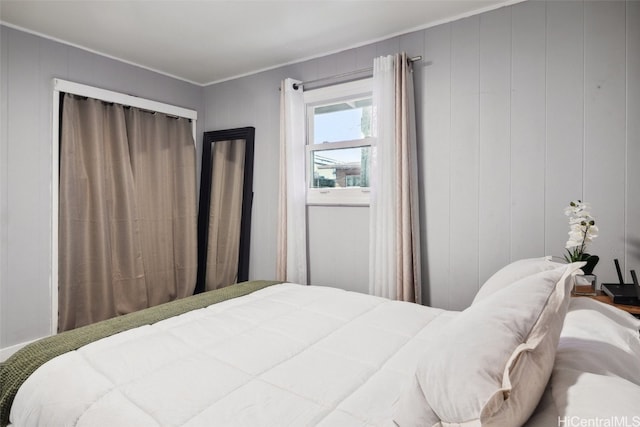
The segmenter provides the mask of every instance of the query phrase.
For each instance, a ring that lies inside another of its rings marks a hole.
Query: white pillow
[[[564,370],[554,371],[551,381],[551,390],[559,413],[558,420],[565,420],[564,425],[570,425],[567,420],[607,420],[597,424],[573,424],[577,425],[607,425],[636,426],[640,425],[640,386],[619,377],[599,375],[577,370],[566,369]]]
[[[640,320],[620,310],[589,298],[572,298],[561,334],[552,374],[549,384],[555,407],[560,420],[581,419],[617,420],[622,425],[640,425],[640,337],[638,333],[640,326]]]
[[[524,278],[482,299],[458,315],[429,340],[429,351],[417,367],[415,388],[406,390],[396,407],[394,421],[400,426],[437,425],[453,425],[478,426],[482,425],[511,426],[522,425],[531,415],[544,391],[552,369],[559,336],[567,309],[572,281],[571,275],[585,263],[564,264],[553,270],[544,271]]]
[[[393,408],[394,414],[394,422],[396,426],[403,427],[425,427],[436,426],[440,424],[440,419],[426,402],[418,376],[416,375],[407,389],[405,389]]]
[[[640,387],[640,321],[629,314],[610,306],[588,298],[572,298],[561,335],[554,366],[554,372],[562,370],[576,370],[604,376],[622,378]],[[637,405],[640,409],[640,400]]]
[[[561,336],[572,337],[578,336],[579,334],[589,336],[591,340],[596,336],[600,339],[606,337],[608,343],[611,343],[611,337],[623,342],[628,341],[628,334],[638,339],[638,332],[640,329],[640,319],[611,305],[602,303],[591,298],[585,297],[571,298],[566,320],[566,323]],[[635,357],[640,358],[640,352],[637,352]]]
[[[588,298],[571,298],[561,333],[554,363],[554,368],[543,397],[533,416],[527,421],[526,427],[545,427],[558,424],[559,420],[564,420],[564,424],[569,425],[568,420],[575,416],[574,421],[599,419],[610,421],[617,419],[620,424],[634,425],[632,415],[636,416],[636,424],[640,426],[640,413],[637,406],[640,401],[640,320],[610,305]]]
[[[551,261],[551,256],[545,256],[547,257],[523,259],[511,263],[502,268],[492,275],[481,287],[475,297],[472,304],[498,291],[523,278],[540,272],[554,269],[567,264]]]

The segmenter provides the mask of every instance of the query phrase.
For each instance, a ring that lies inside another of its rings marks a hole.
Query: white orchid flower
[[[571,262],[581,260],[586,250],[587,243],[591,243],[598,235],[598,228],[595,224],[595,219],[591,216],[589,203],[585,203],[580,200],[573,200],[564,210],[565,215],[569,217],[569,238],[565,246],[568,251],[570,256],[565,258]]]

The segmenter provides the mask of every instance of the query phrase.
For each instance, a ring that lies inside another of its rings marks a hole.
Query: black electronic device
[[[640,284],[638,281],[635,270],[630,270],[631,275],[633,280],[635,291],[636,289],[636,296],[639,301],[640,301]]]
[[[618,273],[618,283],[604,283],[602,286],[602,292],[610,296],[614,304],[636,305],[640,305],[640,300],[636,291],[636,287],[633,283],[625,284],[620,268],[620,264],[617,259],[612,260],[616,266],[616,273]],[[633,274],[635,274],[634,270]]]
[[[615,265],[618,278],[619,282],[620,285],[624,285],[624,280],[619,263],[618,259],[614,259],[614,263]]]

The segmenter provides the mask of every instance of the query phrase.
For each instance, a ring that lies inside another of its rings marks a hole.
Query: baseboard
[[[39,338],[37,339],[36,339],[25,342],[8,347],[0,349],[0,362],[2,362],[9,358],[9,357],[22,348],[31,343],[38,340]]]

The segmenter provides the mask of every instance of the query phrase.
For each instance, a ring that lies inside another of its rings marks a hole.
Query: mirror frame
[[[254,147],[255,127],[244,127],[232,129],[204,132],[201,172],[198,218],[198,260],[197,279],[194,294],[206,291],[206,267],[208,251],[209,224],[212,180],[213,148],[216,142],[242,139],[246,142],[245,152],[242,202],[237,283],[248,280],[249,272],[250,239],[251,229],[251,217],[253,197],[253,181]]]

